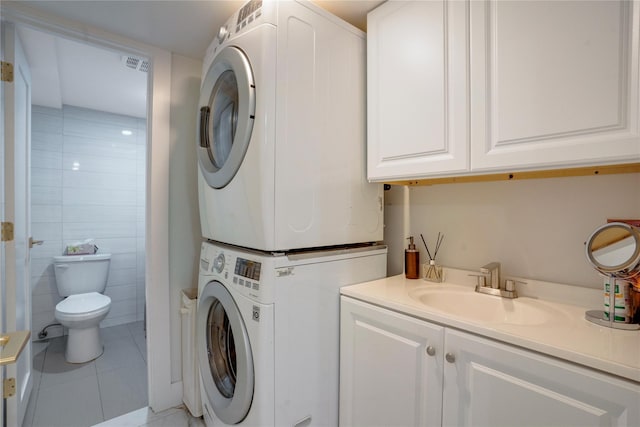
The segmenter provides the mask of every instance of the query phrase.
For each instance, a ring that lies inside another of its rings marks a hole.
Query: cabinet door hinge
[[[16,391],[16,382],[15,378],[6,378],[3,382],[3,396],[5,399],[14,396]]]
[[[0,64],[0,73],[1,81],[4,82],[13,82],[14,78],[14,68],[12,63],[1,61]]]
[[[13,241],[14,237],[14,224],[11,222],[1,222],[0,239],[1,242],[4,242]]]

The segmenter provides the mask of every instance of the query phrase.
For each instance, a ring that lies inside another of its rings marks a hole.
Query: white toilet
[[[112,300],[107,296],[102,294],[106,288],[111,254],[95,254],[90,255],[58,256],[54,257],[54,269],[59,296],[67,297],[55,306],[55,319],[68,329],[67,345],[65,355],[66,360],[71,363],[82,363],[90,361],[100,356],[104,352],[100,337],[99,324],[108,314]]]

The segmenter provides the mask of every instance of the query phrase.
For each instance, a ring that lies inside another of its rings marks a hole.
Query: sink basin
[[[430,308],[455,316],[486,323],[497,323],[517,325],[540,325],[556,319],[562,315],[559,311],[540,301],[526,297],[511,299],[477,293],[471,289],[464,287],[447,285],[439,286],[418,287],[408,293],[411,298]]]

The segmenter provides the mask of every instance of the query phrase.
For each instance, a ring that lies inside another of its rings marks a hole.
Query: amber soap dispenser
[[[405,251],[405,277],[409,279],[417,279],[420,277],[419,272],[420,263],[419,258],[419,252],[416,247],[413,236],[408,237],[409,243],[408,247]]]

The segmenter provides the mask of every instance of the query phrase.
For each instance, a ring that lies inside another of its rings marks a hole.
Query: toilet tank
[[[59,256],[54,257],[54,269],[57,288],[60,295],[64,297],[71,295],[92,292],[96,292],[103,293],[106,287],[111,256],[111,254],[95,254],[93,255],[81,255]]]

